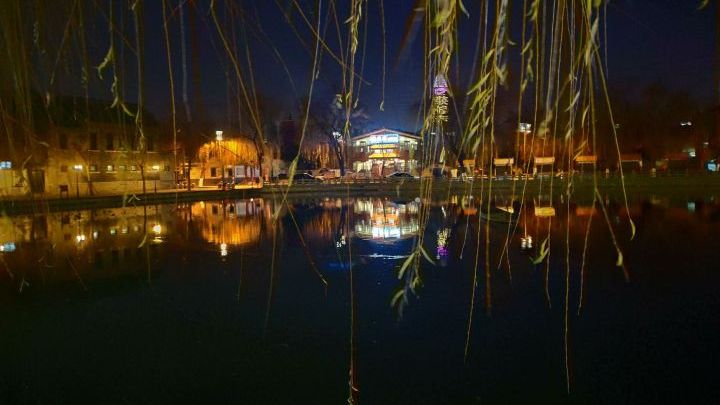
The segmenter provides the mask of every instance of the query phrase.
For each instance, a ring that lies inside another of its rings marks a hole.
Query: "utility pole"
[[[715,2],[716,21],[715,44],[715,65],[714,70],[715,80],[715,104],[713,109],[714,113],[714,129],[715,147],[720,149],[720,1]]]

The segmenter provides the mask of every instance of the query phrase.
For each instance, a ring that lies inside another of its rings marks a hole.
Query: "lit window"
[[[137,166],[135,165],[131,165],[130,168],[131,171],[137,171]]]
[[[106,171],[109,172],[114,172],[115,170],[115,166],[111,164],[109,164],[108,166],[107,164]]]
[[[0,169],[11,169],[12,167],[12,162],[8,161],[0,161]]]
[[[92,164],[90,165],[89,166],[89,171],[92,172],[98,172],[98,168],[96,164]]]

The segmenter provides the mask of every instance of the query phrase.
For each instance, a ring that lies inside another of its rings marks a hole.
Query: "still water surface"
[[[512,202],[495,201],[489,224],[469,197],[455,196],[431,204],[423,241],[429,260],[420,260],[421,284],[400,307],[391,307],[392,296],[407,284],[397,276],[421,228],[421,201],[386,198],[314,199],[290,201],[273,227],[274,202],[260,199],[50,213],[0,218],[0,403],[330,403],[344,403],[349,395],[350,367],[361,404],[469,403],[636,403],[653,402],[714,403],[719,402],[720,306],[720,204],[713,198],[674,201],[652,197],[637,199],[629,208],[638,230],[631,242],[625,206],[609,201],[608,216],[623,252],[624,268],[616,266],[617,258],[603,213],[589,205],[530,202],[519,216],[508,216]],[[467,335],[474,278],[477,283],[469,340]],[[534,265],[549,234],[549,255]],[[501,254],[510,228],[508,255]],[[593,219],[585,251],[586,224]],[[566,353],[571,389],[567,394]],[[586,266],[580,274],[584,250]]]

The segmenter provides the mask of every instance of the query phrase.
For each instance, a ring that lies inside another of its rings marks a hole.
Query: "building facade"
[[[222,180],[238,183],[256,183],[271,170],[264,161],[262,174],[257,148],[251,139],[239,136],[231,137],[226,137],[205,143],[198,150],[196,162],[190,169],[190,179],[195,186],[217,186]],[[264,152],[263,160],[272,161],[274,151],[268,147]]]
[[[146,139],[145,151],[140,151],[134,136],[134,128],[105,123],[90,123],[84,128],[60,127],[50,127],[47,138],[49,142],[47,163],[45,169],[43,187],[36,187],[33,192],[40,192],[46,195],[68,195],[77,197],[97,195],[150,192],[158,190],[174,188],[175,163],[173,154],[158,151],[156,147],[156,134],[148,135]]]
[[[353,169],[357,172],[367,172],[377,176],[383,176],[398,171],[416,174],[419,170],[418,162],[420,158],[421,138],[415,134],[383,128],[354,137],[353,136],[350,157]]]

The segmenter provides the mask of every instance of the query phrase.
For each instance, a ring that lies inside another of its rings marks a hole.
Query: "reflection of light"
[[[156,224],[152,227],[152,231],[156,234],[160,234],[162,231],[162,226],[160,224]]]
[[[224,257],[225,255],[226,257],[228,253],[227,249],[227,245],[226,243],[222,243],[220,246],[220,255]]]
[[[686,122],[682,122],[681,121],[680,126],[685,127],[689,127],[693,125],[691,121],[684,121]]]
[[[115,228],[111,228],[110,230],[110,234],[112,235],[116,235],[117,231],[117,229]]]
[[[93,231],[93,235],[92,233],[93,239],[97,239],[98,237],[98,233],[99,235],[98,231]]]
[[[160,170],[160,166],[158,165],[153,165],[152,168],[153,171],[158,171]]]
[[[14,242],[7,242],[0,245],[0,252],[14,252],[16,249]]]
[[[75,166],[73,167],[75,171],[79,171],[78,172],[82,170],[83,166],[80,164],[75,164],[77,165],[73,165]]]
[[[83,234],[78,234],[77,236],[76,234],[76,239],[77,243],[80,243],[85,241],[86,240],[86,236]]]
[[[687,210],[692,213],[695,212],[696,208],[696,206],[695,202],[688,202],[687,205]]]
[[[555,216],[555,211],[554,207],[536,207],[538,206],[534,207],[534,212],[536,217],[551,217]]]
[[[399,227],[392,227],[372,226],[372,238],[381,238],[385,239],[394,238],[400,238],[401,232]]]
[[[128,227],[124,227],[122,228],[121,229],[121,233],[123,234],[127,234],[128,232]]]
[[[341,248],[341,247],[346,245],[346,239],[344,233],[336,243],[336,248]]]
[[[450,228],[444,228],[437,231],[437,245],[436,256],[438,259],[442,257],[446,257],[449,253],[447,247],[448,240],[450,232]]]
[[[525,237],[522,237],[521,240],[521,249],[525,250],[526,249],[532,249],[533,247],[533,241],[532,236],[527,235],[529,236]]]

